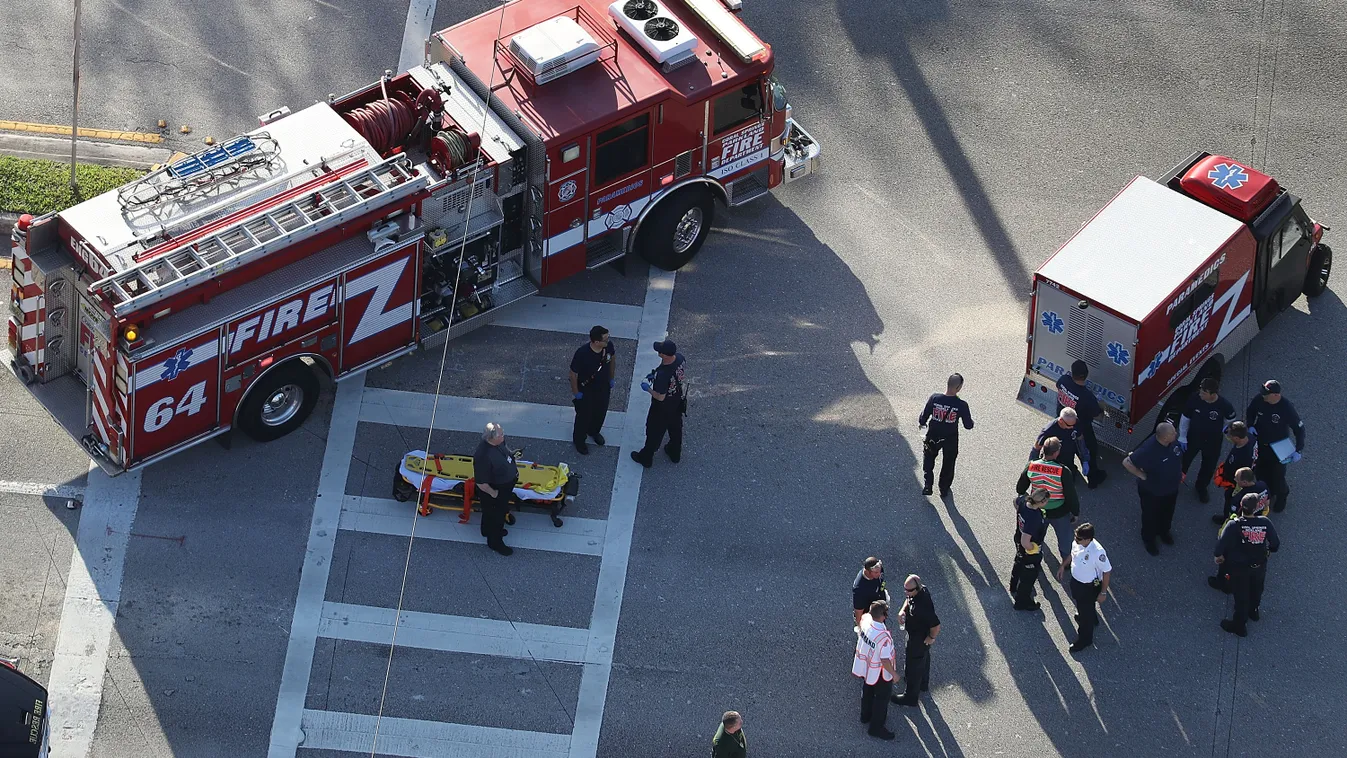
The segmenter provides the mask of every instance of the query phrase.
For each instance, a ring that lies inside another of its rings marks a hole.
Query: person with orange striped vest
[[[871,603],[868,613],[862,615],[857,634],[857,643],[852,673],[863,680],[861,711],[861,723],[869,724],[869,735],[892,741],[897,735],[886,726],[888,708],[896,676],[895,648],[891,634],[885,625],[889,609],[887,601],[877,600]]]
[[[1038,459],[1029,462],[1020,477],[1016,489],[1018,495],[1025,495],[1032,486],[1046,489],[1050,498],[1043,510],[1043,515],[1055,533],[1063,563],[1068,562],[1074,542],[1073,525],[1081,512],[1076,487],[1076,472],[1069,466],[1058,461],[1062,446],[1061,441],[1053,436],[1042,441]]]

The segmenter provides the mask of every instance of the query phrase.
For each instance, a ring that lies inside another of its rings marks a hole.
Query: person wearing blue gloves
[[[684,358],[673,341],[665,340],[654,344],[654,349],[660,355],[661,363],[642,381],[641,389],[651,396],[651,403],[646,422],[646,439],[643,449],[631,453],[632,459],[647,468],[653,466],[653,457],[667,433],[668,442],[664,449],[670,460],[676,464],[681,458],[683,416],[686,411],[686,401],[687,395],[684,372]]]
[[[592,438],[595,443],[601,446],[606,442],[601,432],[608,410],[611,390],[614,385],[615,349],[609,338],[609,329],[596,325],[590,330],[588,343],[579,347],[575,352],[571,362],[569,375],[572,399],[576,414],[573,432],[573,442],[577,452],[583,455],[589,452],[587,440]]]
[[[1230,401],[1219,395],[1220,381],[1214,377],[1206,377],[1201,382],[1198,390],[1188,398],[1180,419],[1178,442],[1183,450],[1182,467],[1185,475],[1196,457],[1200,455],[1202,460],[1194,485],[1195,494],[1201,503],[1209,502],[1208,486],[1220,462],[1220,456],[1226,428],[1237,419],[1235,408]]]

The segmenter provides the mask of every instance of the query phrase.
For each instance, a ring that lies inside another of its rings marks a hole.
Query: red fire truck
[[[1190,157],[1158,182],[1138,176],[1034,274],[1026,371],[1018,399],[1048,414],[1057,413],[1056,381],[1078,359],[1090,366],[1088,387],[1099,399],[1105,415],[1095,421],[1099,442],[1124,452],[1132,449],[1163,420],[1176,421],[1188,396],[1203,378],[1221,375],[1224,365],[1279,313],[1302,295],[1317,296],[1327,289],[1333,253],[1321,240],[1326,227],[1308,218],[1298,197],[1284,190],[1273,178],[1233,159],[1201,152]]]
[[[261,128],[153,171],[142,179],[53,215],[21,219],[13,234],[12,303],[8,332],[13,368],[46,408],[111,474],[144,465],[237,427],[258,440],[275,439],[298,427],[314,406],[321,373],[336,380],[487,323],[497,310],[550,284],[636,252],[658,268],[678,269],[696,254],[711,227],[716,202],[736,207],[817,170],[820,147],[793,119],[783,88],[773,77],[773,52],[728,8],[738,0],[517,0],[428,38],[424,65],[293,113],[284,108],[260,118]]]

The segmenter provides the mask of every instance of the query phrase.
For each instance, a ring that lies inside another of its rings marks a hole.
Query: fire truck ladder
[[[119,318],[130,314],[339,224],[423,190],[428,185],[429,177],[413,168],[405,156],[399,155],[365,169],[343,176],[328,174],[328,181],[320,186],[306,186],[303,194],[213,230],[205,236],[191,238],[124,271],[94,283],[89,290],[108,299]]]

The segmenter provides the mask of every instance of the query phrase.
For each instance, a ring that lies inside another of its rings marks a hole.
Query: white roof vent
[[[603,50],[595,39],[572,18],[563,15],[537,24],[515,35],[510,41],[510,52],[529,68],[536,83],[541,84],[561,77],[598,60]]]
[[[698,41],[668,9],[657,0],[616,0],[609,7],[609,13],[623,30],[630,36],[667,72],[696,60],[695,51]]]

